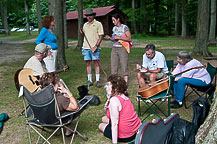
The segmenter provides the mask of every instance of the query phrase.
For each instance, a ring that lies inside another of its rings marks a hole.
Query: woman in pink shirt
[[[140,126],[141,125],[141,121],[135,111],[133,105],[128,97],[127,89],[128,89],[126,81],[120,76],[116,75],[112,75],[108,78],[108,82],[106,90],[109,97],[105,105],[106,114],[107,115],[102,118],[102,123],[99,124],[99,129],[105,134],[103,135],[111,139],[112,139],[112,143],[123,142],[127,142],[131,141],[135,138],[136,134],[136,132]]]

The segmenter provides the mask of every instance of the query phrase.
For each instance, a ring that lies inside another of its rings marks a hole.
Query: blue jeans
[[[93,53],[90,49],[82,49],[82,55],[84,56],[84,60],[99,60],[100,58],[100,51],[102,50],[98,49]]]
[[[191,85],[198,86],[207,86],[210,84],[205,84],[207,83],[202,81],[202,80],[191,78],[181,78],[177,81],[175,81],[173,86],[174,90],[174,96],[176,100],[176,101],[181,102],[182,102],[184,97],[185,91],[185,86],[189,84]]]

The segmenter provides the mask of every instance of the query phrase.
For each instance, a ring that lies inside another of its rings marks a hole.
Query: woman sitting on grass
[[[40,79],[40,83],[42,87],[43,88],[51,84],[54,85],[54,89],[56,93],[56,97],[58,105],[60,112],[60,114],[65,112],[66,111],[77,111],[79,108],[77,103],[75,99],[69,90],[65,88],[64,84],[60,81],[60,79],[58,75],[53,73],[44,73]],[[67,129],[65,134],[66,136],[70,136],[72,133],[71,131]],[[69,128],[72,129],[70,125],[68,125]]]
[[[99,124],[99,129],[105,134],[103,135],[111,139],[112,139],[112,143],[123,142],[128,142],[132,141],[135,137],[136,136],[136,132],[140,126],[141,125],[141,121],[135,111],[133,105],[128,97],[127,89],[128,89],[126,81],[120,76],[116,75],[112,75],[108,78],[108,82],[106,90],[108,95],[110,95],[110,96],[107,101],[105,107],[106,111],[106,115],[102,119],[102,123]]]

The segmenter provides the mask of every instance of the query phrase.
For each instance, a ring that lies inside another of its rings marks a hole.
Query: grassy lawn
[[[0,90],[1,94],[0,109],[0,113],[5,112],[9,114],[10,118],[5,124],[4,129],[0,137],[1,140],[0,143],[28,143],[28,137],[27,132],[25,126],[25,121],[23,117],[18,114],[22,111],[23,106],[22,99],[17,97],[18,93],[14,85],[14,75],[17,70],[23,67],[27,59],[28,58],[24,58],[12,63],[4,63],[0,65]],[[75,137],[74,143],[78,144],[82,143],[95,144],[100,144],[111,143],[111,140],[107,139],[103,135],[98,129],[98,125],[101,121],[101,117],[105,115],[103,108],[106,100],[105,92],[104,88],[97,88],[93,85],[90,89],[89,93],[97,96],[101,99],[102,104],[98,106],[91,106],[86,110],[82,114],[78,130],[89,138],[87,142],[82,141],[79,137]],[[72,47],[66,49],[66,56],[67,62],[71,69],[67,72],[61,73],[60,76],[65,82],[75,97],[79,97],[78,94],[77,87],[86,83],[87,78],[86,73],[86,67],[80,50],[76,50]],[[138,38],[138,41],[142,43],[153,43],[157,45],[157,50],[158,50],[164,53],[167,60],[171,59],[176,60],[176,56],[178,51],[185,49],[192,51],[194,44],[194,39],[189,39],[185,40],[175,37],[146,37],[144,38]],[[138,106],[136,99],[137,88],[138,88],[136,77],[136,73],[135,66],[137,63],[142,64],[142,56],[144,53],[144,48],[132,48],[129,57],[129,97],[133,103],[136,111]],[[111,48],[102,48],[101,57],[101,65],[105,70],[110,75],[110,58]],[[171,109],[173,113],[179,113],[182,118],[191,121],[193,113],[191,108],[187,110],[183,107],[176,110]],[[24,44],[26,50],[30,57],[33,52],[34,43]],[[61,143],[62,137],[60,136],[56,136],[50,141],[57,144]],[[23,34],[19,35],[17,32],[14,40],[20,39],[27,39]],[[106,77],[101,70],[101,79],[102,83],[106,83]],[[150,117],[145,121],[150,121],[158,116],[154,115]],[[213,47],[209,49],[212,52],[217,52],[216,48]],[[33,139],[36,140],[38,135],[32,134]],[[165,104],[161,107],[165,111],[167,111]],[[146,109],[145,105],[140,106],[143,110]],[[200,60],[202,60],[202,57],[196,57]],[[71,141],[67,137],[67,142]],[[92,72],[94,75],[94,70]]]

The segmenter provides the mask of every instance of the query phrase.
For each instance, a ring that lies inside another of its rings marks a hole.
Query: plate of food
[[[147,70],[143,68],[144,69],[140,69],[140,72],[146,72]]]

